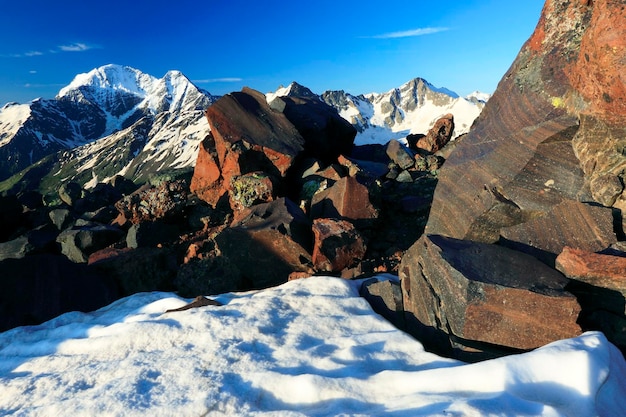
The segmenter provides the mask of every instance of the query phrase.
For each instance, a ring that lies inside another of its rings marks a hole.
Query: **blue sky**
[[[215,94],[224,94],[248,86],[266,93],[295,80],[319,93],[329,89],[342,89],[354,94],[388,91],[415,77],[422,77],[438,87],[445,87],[464,95],[476,90],[492,92],[537,23],[544,0],[504,1],[500,0],[428,1],[410,0],[362,1],[344,0],[291,1],[207,0],[149,0],[88,2],[83,0],[0,0],[0,105],[9,101],[26,102],[37,97],[51,98],[77,74],[110,63],[128,65],[160,78],[170,69],[180,70],[201,87]]]

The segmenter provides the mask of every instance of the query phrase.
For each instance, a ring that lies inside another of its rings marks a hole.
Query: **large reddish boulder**
[[[345,269],[355,267],[365,258],[366,248],[365,240],[356,228],[349,222],[344,220],[328,219],[314,219],[312,230],[315,238],[313,249],[312,260],[316,270],[322,272],[339,272]]]
[[[531,256],[497,245],[468,241],[433,235],[423,235],[404,255],[399,270],[409,330],[417,336],[427,348],[465,359],[476,359],[494,356],[516,350],[532,349],[556,340],[576,336],[582,332],[577,320],[581,309],[575,297],[564,289],[569,281],[562,275]]]
[[[271,109],[262,93],[245,87],[241,92],[236,92],[223,96],[206,110],[206,116],[211,130],[210,134],[201,144],[191,185],[191,190],[208,203],[215,206],[222,196],[226,195],[231,188],[231,180],[235,177],[257,171],[261,171],[279,178],[284,177],[296,158],[304,149],[304,138],[283,113]]]
[[[430,153],[434,153],[442,149],[450,140],[454,132],[454,116],[451,114],[447,114],[437,120],[433,126],[426,135],[423,136],[416,139],[415,143],[412,143],[412,148],[425,151]]]
[[[314,218],[331,218],[348,220],[354,222],[359,226],[359,224],[366,224],[378,218],[379,210],[372,204],[369,188],[358,182],[355,177],[343,177],[330,187],[322,191],[316,193],[313,197],[311,204],[311,213]]]
[[[626,350],[626,257],[595,253],[583,250],[565,247],[556,260],[556,268],[573,281],[567,288],[577,296],[583,309],[578,322],[586,329],[601,330],[611,342],[617,345],[624,353]]]
[[[547,0],[537,27],[503,78],[467,137],[457,145],[441,171],[427,228],[428,233],[485,241],[497,241],[501,226],[511,226],[548,211],[563,200],[588,201],[592,198],[603,205],[626,208],[622,175],[626,167],[623,139],[626,125],[625,86],[626,61],[625,12],[621,3],[604,0],[592,1],[567,1]],[[577,230],[579,224],[568,223],[563,226],[566,232]]]

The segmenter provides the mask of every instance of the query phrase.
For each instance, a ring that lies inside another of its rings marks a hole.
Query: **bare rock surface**
[[[438,350],[446,350],[446,343],[452,355],[462,357],[474,351],[483,352],[483,357],[498,354],[499,349],[505,347],[511,349],[532,349],[553,341],[578,335],[582,330],[576,322],[581,309],[576,298],[564,289],[569,281],[559,273],[532,257],[500,246],[433,235],[423,235],[404,255],[399,270],[404,297],[404,305],[410,330]],[[454,354],[452,346],[459,350]]]

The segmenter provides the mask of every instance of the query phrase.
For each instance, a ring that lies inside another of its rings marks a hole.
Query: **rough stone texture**
[[[169,224],[157,221],[152,222],[145,222],[134,224],[129,228],[126,237],[126,243],[128,248],[149,247],[147,246],[155,247],[161,244],[168,243],[178,239],[180,232],[179,227],[174,224]]]
[[[120,213],[128,220],[134,224],[146,221],[153,221],[159,219],[170,219],[180,215],[185,208],[188,196],[188,188],[187,183],[183,180],[177,180],[173,181],[165,181],[155,187],[147,185],[142,187],[119,201],[114,205]]]
[[[312,239],[311,222],[298,206],[286,198],[280,198],[271,202],[254,206],[248,216],[226,228],[214,237],[219,255],[225,257],[232,265],[236,265],[241,275],[241,289],[264,288],[286,282],[291,272],[312,272],[310,250]]]
[[[33,247],[30,243],[28,237],[24,235],[12,240],[5,242],[0,242],[0,261],[7,259],[20,259],[25,257],[25,256],[33,251]]]
[[[413,147],[416,149],[425,151],[429,153],[434,153],[442,149],[451,139],[454,131],[454,117],[451,113],[446,115],[437,120],[433,126],[425,136],[417,138]]]
[[[61,201],[70,206],[73,206],[82,196],[83,192],[82,187],[77,183],[73,182],[69,182],[61,185],[58,191],[59,197]]]
[[[312,229],[315,238],[314,242],[312,258],[313,263],[316,270],[322,272],[338,272],[356,266],[364,258],[366,250],[366,245],[364,239],[352,223],[344,220],[322,218],[314,220]]]
[[[609,340],[620,348],[622,352],[626,352],[626,257],[622,257],[595,253],[569,247],[565,247],[556,260],[556,268],[573,281],[567,288],[577,296],[583,309],[579,321],[585,330],[601,330]]]
[[[235,211],[239,211],[257,204],[270,202],[275,198],[274,183],[269,175],[262,172],[253,172],[232,178],[229,195],[230,206]]]
[[[113,227],[99,225],[101,226],[93,226],[77,227],[66,230],[59,235],[56,240],[61,246],[61,252],[68,257],[71,261],[79,263],[87,263],[89,255],[114,243],[121,239],[124,234],[120,229]]]
[[[413,167],[415,163],[415,160],[413,156],[399,141],[393,139],[388,142],[386,148],[386,152],[390,159],[398,165],[402,169],[407,169]]]
[[[175,253],[171,249],[163,248],[142,247],[135,249],[117,249],[109,248],[93,253],[89,258],[89,265],[95,270],[102,272],[116,282],[122,297],[136,293],[148,291],[172,291],[174,287],[172,281],[176,275],[177,265]]]
[[[173,282],[176,287],[178,294],[184,297],[190,297],[194,294],[220,294],[228,292],[243,290],[243,285],[241,273],[235,264],[230,262],[228,258],[221,256],[201,258],[195,258],[180,266]]]
[[[404,330],[406,326],[404,315],[403,298],[401,287],[399,282],[390,280],[381,280],[377,278],[370,278],[362,283],[359,292],[361,296],[365,298],[376,312],[384,317],[398,328]]]
[[[169,309],[165,311],[167,313],[185,311],[190,309],[203,307],[208,306],[222,306],[223,304],[215,300],[207,298],[203,296],[197,296],[193,301],[179,308],[173,309]]]
[[[580,312],[580,307],[575,297],[564,289],[568,282],[564,276],[532,257],[497,245],[460,240],[441,236],[423,235],[407,252],[403,258],[399,270],[404,296],[404,306],[407,313],[407,325],[429,348],[441,351],[451,347],[450,340],[465,350],[470,347],[491,355],[498,355],[498,346],[513,349],[533,349],[555,340],[579,335],[582,331],[576,321]],[[450,351],[452,355],[463,356],[456,352]]]
[[[304,139],[284,114],[270,108],[263,94],[245,87],[244,90],[223,96],[207,109],[206,114],[211,130],[210,134],[201,144],[191,184],[191,191],[214,207],[228,191],[233,177],[256,171],[262,171],[279,178],[284,177],[296,157],[304,150]]]
[[[272,104],[275,106],[278,101],[282,102],[283,113],[301,134],[305,141],[304,145],[306,154],[319,159],[326,163],[331,163],[341,155],[349,155],[352,149],[355,136],[357,132],[355,128],[338,114],[337,110],[316,98],[306,97],[285,96],[275,98]]]
[[[314,195],[311,204],[311,213],[314,218],[331,218],[348,220],[352,222],[362,220],[369,221],[377,218],[379,213],[377,208],[373,205],[370,199],[370,193],[367,187],[359,183],[355,177],[344,177],[339,180],[332,186]]]
[[[623,76],[626,72],[624,22],[626,15],[622,2],[597,1],[589,2],[547,0],[537,27],[503,78],[468,135],[457,145],[441,171],[426,232],[488,242],[496,240],[500,227],[514,225],[534,216],[538,211],[546,212],[565,199],[588,202],[590,193],[600,204],[616,205],[623,200],[623,180],[620,176],[626,166],[626,156],[623,152],[623,129],[626,124],[626,113]],[[566,224],[564,230],[576,230],[578,224]]]
[[[71,225],[72,221],[74,220],[74,216],[72,215],[70,210],[62,208],[57,208],[59,209],[54,209],[49,212],[49,217],[52,222],[57,228],[59,230],[63,230]]]
[[[277,230],[288,236],[305,249],[310,249],[313,237],[311,230],[311,222],[302,210],[293,202],[287,198],[281,197],[274,201],[268,203],[255,205],[248,215],[232,225],[243,227],[249,229],[262,229],[264,228]]]
[[[615,256],[595,253],[584,250],[568,247],[564,247],[563,250],[556,259],[556,268],[569,278],[573,279],[597,286],[618,291],[626,296],[626,257]]]
[[[617,241],[613,231],[612,210],[605,207],[594,206],[570,200],[566,200],[556,205],[549,211],[518,225],[507,227],[501,229],[501,243],[512,248],[532,255],[552,266],[556,258],[566,245],[593,252],[604,250]],[[572,225],[578,226],[574,229]]]

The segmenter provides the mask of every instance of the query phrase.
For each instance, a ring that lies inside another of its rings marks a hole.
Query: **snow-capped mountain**
[[[120,174],[141,183],[159,171],[194,167],[198,146],[210,129],[203,112],[217,97],[197,87],[179,71],[170,71],[159,79],[130,67],[115,65],[106,65],[78,75],[69,85],[61,89],[53,100],[37,99],[28,104],[9,103],[0,109],[0,182],[23,170],[36,168],[36,172],[22,172],[33,184],[46,183],[50,189],[64,181],[72,180],[89,187]],[[451,112],[455,118],[455,136],[465,133],[479,114],[489,96],[478,92],[464,98],[444,88],[437,88],[419,77],[389,92],[354,96],[343,91],[328,91],[318,95],[295,82],[266,95],[269,102],[275,97],[288,95],[316,98],[336,108],[340,115],[357,127],[356,144],[385,143],[393,138],[401,139],[410,133],[426,133],[438,118]],[[11,178],[9,186],[24,179]]]
[[[374,93],[356,96],[342,91],[326,91],[319,98],[336,109],[343,118],[347,120],[357,128],[356,144],[385,143],[392,139],[403,139],[409,134],[426,133],[440,117],[451,112],[455,119],[454,138],[467,132],[489,98],[488,94],[476,92],[464,98],[445,88],[437,88],[423,79],[416,78],[399,87],[384,93]],[[279,88],[275,93],[268,93],[268,101],[275,96],[294,95],[315,95],[309,90],[294,82],[287,87]]]
[[[148,166],[152,168],[192,166],[195,161],[197,146],[206,134],[208,126],[202,112],[217,98],[198,88],[178,71],[170,71],[162,78],[156,78],[132,68],[118,65],[106,65],[83,74],[79,74],[51,100],[38,99],[23,105],[9,104],[0,109],[0,181],[48,155],[62,151],[60,159],[62,169],[64,163],[78,164],[78,173],[88,169],[94,180],[103,180],[110,175],[129,173],[131,178],[137,178]],[[126,144],[128,149],[118,149],[120,143]],[[94,158],[99,155],[107,158]]]

